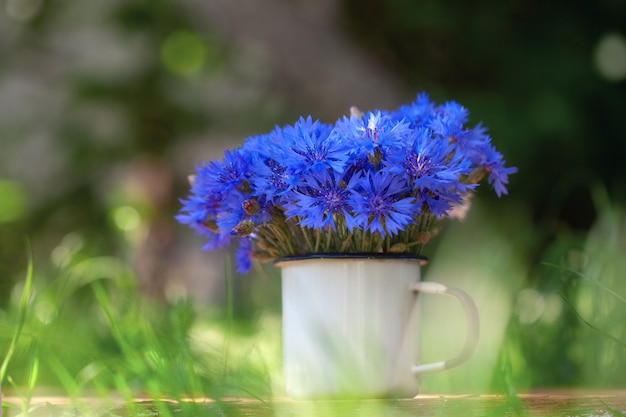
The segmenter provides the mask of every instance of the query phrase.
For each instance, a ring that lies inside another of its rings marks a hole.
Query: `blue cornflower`
[[[476,153],[482,153],[481,149],[485,146],[488,145],[491,139],[487,133],[487,129],[479,122],[472,128],[467,130],[465,135],[458,143],[458,145],[462,151],[466,152],[467,156],[470,160],[474,159],[473,155]]]
[[[197,171],[197,175],[196,179],[201,182],[203,187],[206,187],[208,191],[212,193],[227,194],[237,190],[241,190],[245,189],[249,186],[248,181],[250,176],[249,165],[246,155],[241,148],[237,148],[232,151],[225,151],[222,160],[218,161],[212,161],[207,164],[203,164]]]
[[[219,211],[219,197],[216,195],[202,195],[202,193],[196,191],[194,187],[189,198],[181,200],[183,206],[180,211],[175,217],[180,223],[188,225],[201,232],[205,229],[210,229],[211,227],[208,222],[216,217]]]
[[[465,125],[467,123],[469,116],[468,110],[457,102],[451,101],[441,106],[437,107],[434,116],[424,125],[432,131],[433,136],[438,137],[439,140],[453,144],[459,148],[461,152],[465,152],[472,145],[471,142],[480,139],[480,134],[485,132],[480,126],[475,130],[468,129]]]
[[[449,116],[437,115],[430,120],[427,126],[431,131],[434,136],[438,136],[439,140],[457,144],[462,148],[467,142],[468,131],[460,121]]]
[[[243,202],[246,201],[246,197],[240,193],[233,192],[226,198],[221,201],[220,212],[216,219],[216,223],[219,230],[233,234],[234,228],[243,220],[247,219],[247,215],[243,208]]]
[[[287,163],[293,175],[305,175],[311,172],[320,172],[327,169],[331,169],[339,173],[343,172],[350,156],[348,145],[337,136],[329,137],[333,127],[315,120],[315,123],[310,116],[305,119],[301,117],[293,126],[287,126],[281,131],[285,141],[284,145],[287,151]]]
[[[325,228],[329,226],[336,232],[336,218],[340,215],[347,229],[352,230],[355,226],[355,222],[351,212],[352,208],[349,201],[356,177],[346,184],[341,175],[331,171],[324,171],[319,173],[314,173],[303,180],[299,187],[290,194],[288,198],[290,202],[285,209],[285,214],[289,220],[296,217],[300,219],[299,224],[305,227],[316,229]]]
[[[446,141],[442,141],[431,137],[431,133],[427,128],[417,131],[402,153],[394,153],[385,164],[390,172],[403,175],[414,188],[425,188],[438,191],[454,188],[459,188],[463,191],[463,186],[460,182],[459,177],[470,173],[472,169],[468,160],[464,159],[461,154],[455,152],[455,147]]]
[[[444,215],[452,207],[452,203],[460,202],[462,194],[475,186],[463,184],[460,180],[461,176],[468,175],[472,170],[470,163],[461,153],[455,152],[455,146],[447,141],[443,141],[432,137],[432,132],[428,129],[420,129],[415,135],[403,153],[398,153],[389,158],[385,163],[390,173],[397,174],[404,177],[417,197],[421,206],[426,202],[430,213],[440,216]]]
[[[515,167],[505,167],[505,161],[502,154],[495,149],[488,141],[482,148],[482,153],[476,155],[474,163],[488,172],[488,182],[499,197],[504,194],[508,194],[506,187],[508,183],[508,175],[513,174],[519,170]]]
[[[272,203],[277,202],[281,196],[291,189],[295,180],[288,170],[286,165],[290,162],[284,144],[284,140],[281,128],[277,127],[269,134],[251,138],[243,145],[249,156],[249,167],[251,174],[250,182],[253,195]]]
[[[256,175],[254,181],[256,196],[263,197],[272,202],[276,202],[283,195],[292,188],[294,179],[289,174],[286,167],[280,162],[273,158],[258,158],[254,163],[253,168]]]
[[[226,233],[219,230],[214,220],[211,216],[205,216],[206,211],[203,206],[199,198],[193,197],[187,200],[183,200],[183,207],[180,212],[175,218],[182,224],[188,225],[199,235],[203,236],[207,241],[203,246],[203,250],[213,250],[226,247],[231,241],[231,237],[230,233]]]
[[[188,225],[194,229],[196,233],[202,235],[208,240],[204,247],[208,250],[212,250],[224,247],[230,243],[230,234],[226,231],[220,230],[216,220],[222,213],[223,194],[215,190],[213,182],[215,172],[210,169],[211,165],[204,164],[196,169],[197,175],[193,177],[191,183],[192,187],[190,196],[186,199],[181,201],[183,206],[176,218],[180,223]]]
[[[425,126],[430,119],[435,115],[435,107],[434,103],[430,101],[428,94],[423,92],[418,94],[415,101],[408,105],[402,105],[391,115],[394,119],[399,121],[402,120],[408,122],[411,128],[421,127]]]
[[[436,112],[439,116],[453,123],[457,124],[461,126],[467,123],[469,119],[469,113],[468,109],[463,106],[455,101],[448,101],[442,105],[437,107]]]
[[[412,134],[408,123],[402,120],[396,120],[388,114],[377,111],[375,112],[367,112],[360,115],[354,114],[349,118],[345,117],[336,122],[335,128],[331,134],[332,137],[338,136],[351,148],[355,158],[363,158],[368,157],[371,159],[376,150],[380,155],[385,155],[388,149],[400,148],[408,135]]]
[[[417,213],[414,197],[406,197],[407,184],[405,180],[398,176],[393,175],[387,172],[366,172],[351,189],[352,194],[350,200],[355,216],[355,220],[358,228],[374,233],[378,233],[382,236],[395,235],[406,227]]]

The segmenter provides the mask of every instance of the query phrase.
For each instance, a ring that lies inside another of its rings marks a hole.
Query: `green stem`
[[[316,253],[319,251],[319,247],[321,242],[321,233],[319,229],[315,229],[315,236],[316,236],[314,252]]]
[[[302,227],[299,228],[303,236],[306,243],[307,248],[309,252],[314,252],[314,248],[313,243],[311,240],[310,231],[311,229],[310,229]]]
[[[362,230],[364,231],[360,231],[361,235],[361,246],[360,251],[363,252],[367,252],[366,248],[366,231]]]
[[[267,225],[272,232],[277,242],[284,250],[286,254],[294,254],[293,248],[289,237],[285,235],[285,228],[282,228],[269,222]]]
[[[330,245],[332,238],[332,229],[330,225],[328,227],[327,225],[326,242],[326,248],[325,246],[326,251],[333,251],[330,249]]]

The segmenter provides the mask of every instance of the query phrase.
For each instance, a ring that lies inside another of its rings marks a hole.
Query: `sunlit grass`
[[[504,342],[500,350],[500,366],[510,364],[510,378],[520,391],[542,388],[555,388],[604,389],[622,387],[626,384],[626,374],[622,371],[626,366],[626,332],[622,318],[626,316],[626,281],[623,276],[626,269],[626,210],[611,203],[602,188],[595,188],[594,198],[598,215],[592,228],[584,233],[563,229],[541,255],[541,260],[531,269],[522,289],[516,295]],[[503,374],[494,373],[494,383],[503,384]]]
[[[625,386],[626,376],[622,370],[626,368],[626,331],[621,318],[626,317],[626,256],[626,210],[611,204],[601,189],[594,190],[598,216],[590,231],[583,232],[561,227],[554,239],[539,252],[534,245],[545,232],[535,229],[527,211],[514,209],[506,211],[506,216],[494,215],[479,205],[473,208],[465,223],[454,225],[442,236],[423,278],[456,286],[468,292],[477,303],[481,320],[481,335],[476,353],[468,363],[448,372],[425,376],[422,381],[422,392],[436,394],[485,393],[489,392],[511,395],[537,389],[560,388],[612,388]],[[458,351],[465,331],[465,326],[461,309],[452,301],[429,297],[424,299],[423,338],[423,360],[430,361],[451,357]]]
[[[171,302],[155,302],[140,294],[136,279],[127,265],[112,257],[97,257],[70,262],[58,270],[54,276],[38,274],[36,265],[30,263],[26,279],[16,287],[8,309],[4,314],[0,344],[2,355],[2,378],[11,384],[3,384],[3,395],[20,399],[22,412],[27,412],[32,395],[60,395],[71,399],[94,398],[113,403],[122,401],[132,407],[137,399],[151,400],[161,416],[172,414],[172,403],[193,415],[194,400],[210,398],[217,402],[212,407],[218,407],[221,398],[268,398],[272,390],[272,373],[276,365],[279,345],[279,323],[269,315],[263,318],[263,326],[268,330],[259,336],[250,323],[240,323],[230,314],[202,310],[187,298]]]
[[[1,395],[3,384],[7,375],[7,369],[14,355],[24,328],[26,322],[28,305],[31,294],[31,290],[33,278],[33,266],[32,259],[29,259],[26,275],[24,283],[17,307],[16,324],[13,328],[9,327],[4,329],[3,333],[12,335],[5,355],[0,368],[0,401],[3,395]],[[31,366],[24,395],[25,401],[22,403],[27,403],[37,380],[39,365],[39,358],[34,355]],[[12,386],[16,386],[14,381],[10,376],[6,379]]]
[[[626,210],[611,204],[603,189],[596,189],[594,196],[599,208],[599,215],[595,224],[587,235],[581,252],[577,260],[562,264],[559,278],[568,285],[575,287],[577,291],[574,297],[564,296],[570,309],[574,310],[580,324],[578,338],[571,348],[573,357],[578,360],[580,373],[580,383],[589,386],[602,388],[626,385],[626,375],[623,371],[626,367],[626,328],[623,323],[626,311]]]

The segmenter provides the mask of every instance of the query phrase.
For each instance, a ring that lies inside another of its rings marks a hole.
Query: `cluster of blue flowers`
[[[455,209],[468,203],[470,195],[484,177],[499,196],[507,193],[508,175],[516,172],[516,168],[506,167],[503,157],[494,147],[483,126],[467,127],[468,111],[455,101],[436,106],[423,92],[410,104],[391,112],[382,111],[362,112],[352,108],[350,117],[343,117],[332,126],[308,117],[265,134],[247,138],[241,147],[225,152],[222,159],[201,164],[192,178],[190,196],[185,200],[177,221],[188,225],[208,239],[204,249],[211,250],[227,246],[233,238],[238,238],[237,265],[239,272],[249,271],[253,257],[264,259],[323,252],[388,252],[417,254],[435,231],[437,222],[445,217],[454,217]]]

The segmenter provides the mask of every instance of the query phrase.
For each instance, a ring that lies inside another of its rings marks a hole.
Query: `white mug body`
[[[419,377],[413,371],[414,365],[419,363],[419,326],[421,313],[418,292],[412,290],[412,286],[420,280],[420,258],[395,258],[387,259],[358,257],[354,258],[309,259],[289,260],[278,263],[282,270],[283,347],[284,374],[287,396],[297,399],[338,398],[364,397],[369,398],[411,398],[419,393]]]

